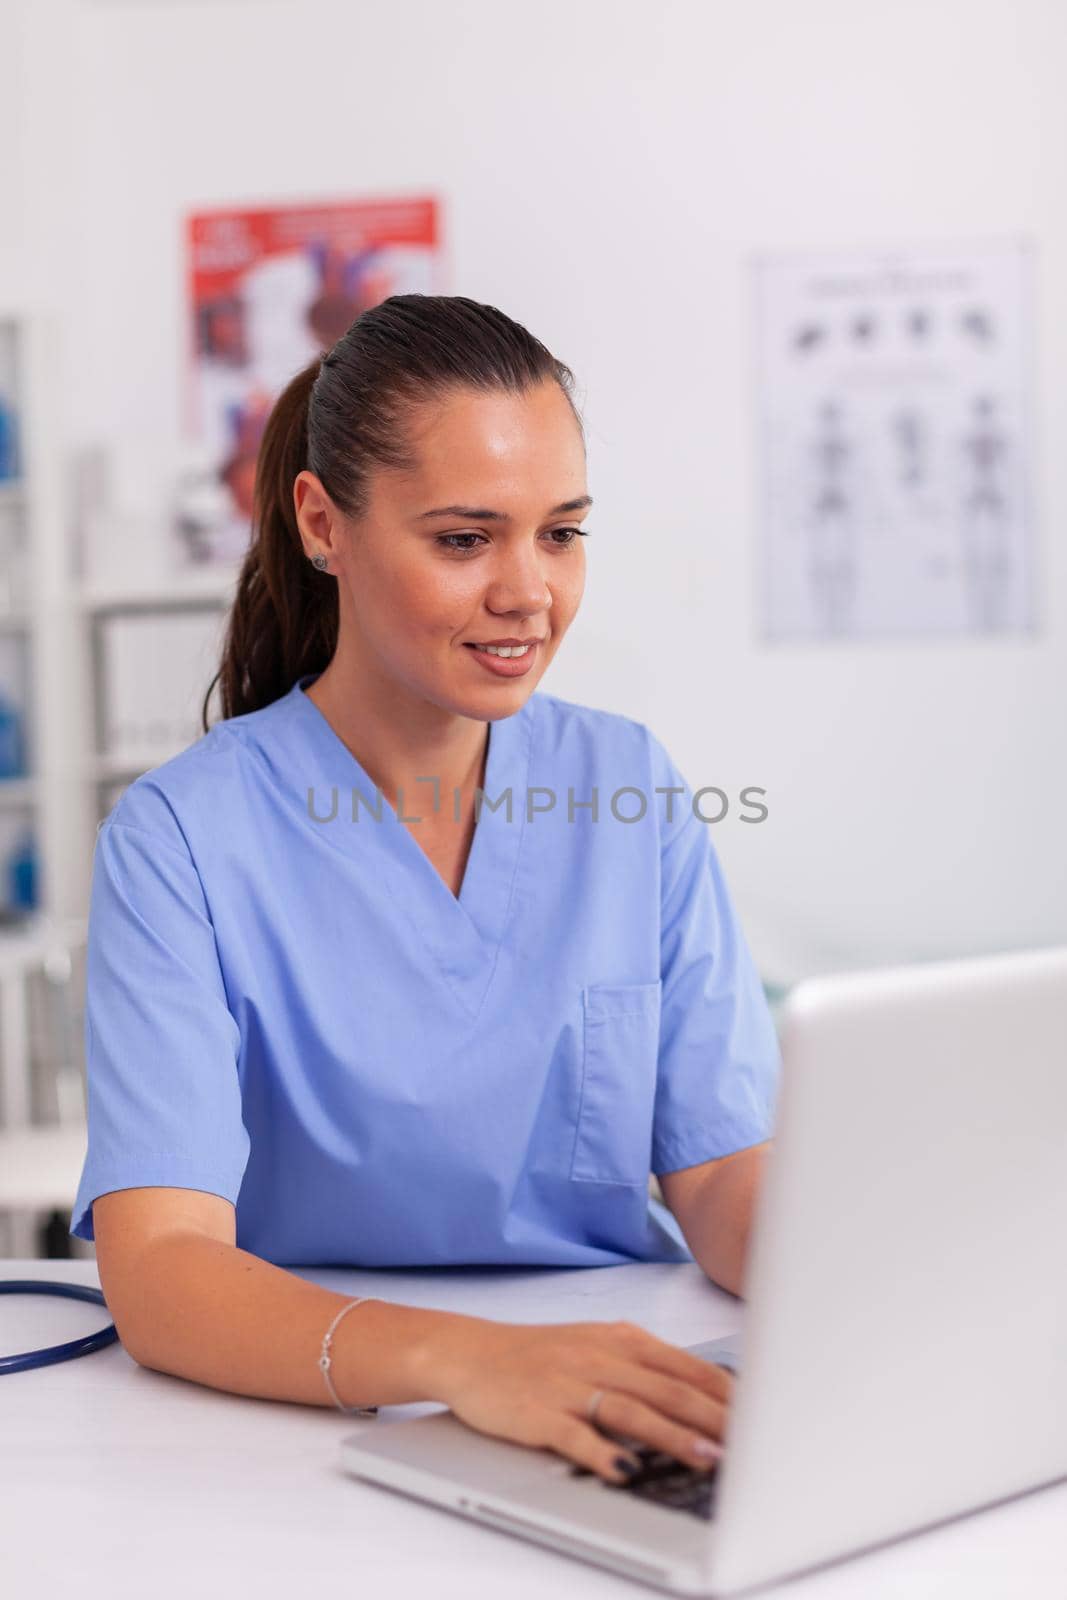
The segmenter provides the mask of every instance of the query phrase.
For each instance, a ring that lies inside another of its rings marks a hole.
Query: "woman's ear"
[[[337,510],[319,478],[308,470],[300,472],[294,481],[293,490],[294,513],[306,556],[310,558],[320,554],[329,558],[335,553],[336,527],[338,519]]]

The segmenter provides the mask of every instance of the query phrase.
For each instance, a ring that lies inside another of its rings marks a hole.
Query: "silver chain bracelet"
[[[326,1385],[336,1407],[347,1414],[370,1416],[376,1415],[379,1407],[344,1406],[339,1398],[330,1374],[332,1359],[330,1352],[334,1331],[341,1320],[350,1309],[372,1297],[357,1297],[344,1306],[334,1318],[324,1336],[318,1365],[323,1375]]]

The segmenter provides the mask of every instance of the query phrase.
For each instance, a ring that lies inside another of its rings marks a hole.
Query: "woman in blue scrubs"
[[[738,1293],[780,1064],[774,1027],[711,840],[680,771],[644,723],[537,691],[583,598],[588,510],[584,438],[569,370],[511,318],[461,297],[395,296],[368,312],[290,384],[274,408],[259,457],[253,534],[230,617],[219,681],[224,715],[194,746],[133,782],[99,829],[94,858],[86,1011],[90,1136],[71,1232],[94,1239],[94,1202],[128,1191],[199,1191],[232,1218],[234,1247],[272,1265],[594,1265],[697,1259],[712,1278]],[[655,1361],[684,1372],[712,1437],[723,1401],[722,1375],[654,1339]],[[465,1413],[475,1425],[523,1438],[482,1390]],[[594,1429],[574,1457],[605,1470]],[[669,1211],[649,1200],[649,1172],[657,1173]]]

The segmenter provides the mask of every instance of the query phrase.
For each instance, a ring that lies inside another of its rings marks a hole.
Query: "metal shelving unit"
[[[32,1257],[42,1211],[68,1208],[75,1192],[85,1145],[83,1048],[84,958],[95,831],[127,783],[192,743],[200,734],[180,699],[209,656],[191,644],[181,619],[223,617],[233,598],[238,568],[174,573],[124,586],[83,583],[75,574],[66,500],[69,477],[58,424],[63,385],[62,345],[55,319],[0,308],[0,390],[17,418],[18,477],[0,479],[0,684],[24,710],[26,772],[0,780],[0,861],[20,828],[32,826],[36,843],[38,904],[16,922],[0,920],[0,1252]],[[111,646],[120,630],[144,623],[156,664],[132,686],[144,690],[144,726],[128,719],[116,730],[114,704],[139,676],[114,667]],[[183,663],[183,650],[197,656],[194,668]]]
[[[58,328],[50,318],[0,310],[0,392],[16,423],[15,475],[0,479],[0,678],[11,701],[20,708],[26,771],[0,780],[0,857],[24,829],[32,830],[36,857],[35,904],[0,922],[0,1209],[11,1254],[32,1255],[36,1251],[35,1228],[40,1211],[69,1203],[79,1171],[73,1153],[84,1141],[83,1111],[69,1092],[81,1069],[79,1028],[82,999],[75,976],[85,936],[86,850],[91,851],[92,830],[86,820],[78,750],[79,680],[69,621],[70,578],[63,502],[63,462],[58,440],[58,411],[62,390]],[[33,999],[44,981],[62,1016],[44,1039],[35,1026]],[[60,1095],[44,1093],[47,1084],[63,1083]],[[41,1120],[39,1112],[51,1100],[51,1119]],[[0,888],[0,905],[8,906],[7,883]]]
[[[153,620],[163,627],[168,619],[203,616],[221,617],[228,611],[234,595],[237,576],[236,569],[177,577],[165,587],[132,587],[127,590],[86,588],[75,599],[75,610],[80,614],[87,650],[91,705],[91,745],[85,756],[85,771],[95,793],[94,826],[111,810],[118,789],[191,744],[201,731],[191,723],[174,729],[177,736],[161,742],[138,739],[133,745],[127,743],[117,751],[109,748],[112,693],[106,647],[108,629],[118,620]]]

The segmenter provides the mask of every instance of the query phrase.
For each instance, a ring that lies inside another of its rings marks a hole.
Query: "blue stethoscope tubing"
[[[102,1329],[82,1338],[50,1347],[0,1357],[0,1374],[30,1370],[88,1354],[114,1342],[119,1338],[115,1326],[112,1322]],[[81,1300],[107,1306],[102,1291],[93,1287],[65,1282],[37,1280],[0,1280],[0,1294],[43,1294]]]

